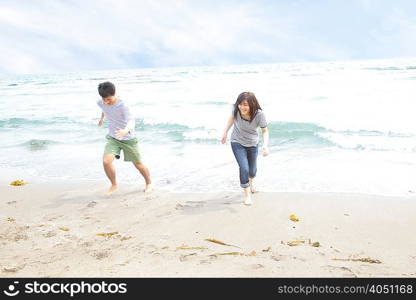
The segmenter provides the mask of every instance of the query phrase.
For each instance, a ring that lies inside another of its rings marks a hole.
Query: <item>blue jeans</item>
[[[240,180],[240,185],[243,189],[249,186],[249,178],[255,178],[257,170],[257,166],[258,146],[250,147],[245,147],[240,144],[235,142],[231,142],[231,146],[235,157],[239,166]]]

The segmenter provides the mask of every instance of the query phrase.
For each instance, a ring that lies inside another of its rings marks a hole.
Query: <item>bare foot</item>
[[[244,204],[247,205],[252,205],[251,195],[249,194],[245,194],[243,198],[244,200]]]
[[[108,191],[104,194],[109,195],[113,193],[116,191],[117,191],[118,187],[117,185],[113,185],[107,190]]]
[[[149,193],[153,191],[153,185],[151,182],[150,184],[146,184],[144,191],[145,193]]]

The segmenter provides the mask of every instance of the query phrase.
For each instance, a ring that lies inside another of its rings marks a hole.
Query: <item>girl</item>
[[[221,142],[225,144],[228,132],[232,125],[234,126],[231,136],[231,144],[232,150],[239,166],[240,180],[240,184],[244,191],[244,204],[251,205],[252,203],[250,192],[255,194],[256,190],[252,181],[255,178],[257,169],[256,165],[258,152],[259,135],[258,134],[258,127],[261,128],[263,136],[263,145],[262,154],[266,157],[269,153],[268,145],[269,137],[265,116],[254,94],[250,92],[243,92],[238,97],[232,114],[228,120]]]

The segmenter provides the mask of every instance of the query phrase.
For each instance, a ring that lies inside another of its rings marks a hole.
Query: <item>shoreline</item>
[[[416,277],[413,266],[416,260],[416,240],[412,231],[416,223],[412,212],[416,207],[416,197],[399,197],[330,193],[258,193],[253,196],[253,205],[249,207],[243,205],[240,193],[169,193],[157,189],[149,195],[142,193],[139,187],[121,185],[119,191],[110,196],[101,195],[108,185],[98,186],[97,182],[85,183],[68,182],[59,184],[35,183],[17,187],[1,185],[0,220],[0,276],[5,277],[366,277]],[[293,213],[301,220],[295,223],[288,218]],[[233,246],[222,245],[205,240],[214,239]],[[311,246],[319,241],[319,247]]]
[[[41,177],[35,176],[16,168],[5,167],[0,167],[0,170],[4,170],[0,176],[0,185],[4,185],[8,186],[13,180],[23,180],[29,184],[44,185],[52,184],[64,186],[68,184],[68,183],[75,186],[77,185],[88,186],[92,184],[97,184],[104,190],[111,185],[105,176],[104,171],[100,179],[90,179],[84,178],[80,179],[72,178],[50,177]],[[410,190],[405,193],[381,193],[361,192],[339,191],[311,191],[291,190],[277,191],[265,189],[261,189],[261,183],[256,185],[261,193],[295,194],[322,194],[345,195],[366,196],[370,197],[405,198],[416,198],[416,190]],[[159,187],[157,180],[154,185],[158,191],[171,194],[207,194],[207,191],[174,191],[169,188]],[[134,184],[130,182],[119,181],[119,186],[125,189],[132,189],[144,186],[144,182],[142,177],[138,174],[137,178],[138,184]],[[219,193],[227,194],[230,193],[242,194],[241,188],[237,187],[238,183],[238,179],[236,179],[236,188],[233,190],[218,190]],[[7,179],[5,175],[3,175],[7,173]]]

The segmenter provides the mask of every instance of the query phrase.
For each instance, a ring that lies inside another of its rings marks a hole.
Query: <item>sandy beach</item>
[[[145,195],[138,186],[121,185],[119,191],[109,197],[102,194],[108,184],[104,182],[59,182],[53,183],[31,182],[23,186],[11,186],[3,179],[0,190],[0,276],[5,277],[416,277],[416,238],[413,231],[416,226],[414,215],[416,207],[416,197],[389,197],[370,195],[323,193],[256,193],[253,198],[254,206],[243,206],[240,193],[175,194],[156,189],[149,195]],[[293,213],[300,219],[296,223],[288,218]],[[205,239],[214,239],[228,245],[219,244]]]

